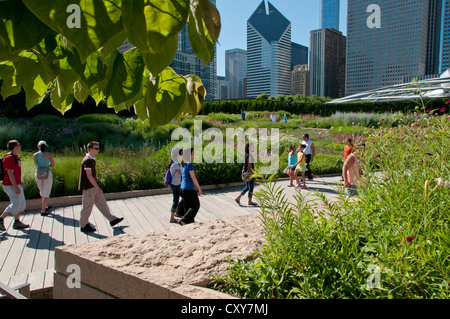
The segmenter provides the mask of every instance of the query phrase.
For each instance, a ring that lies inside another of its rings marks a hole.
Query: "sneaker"
[[[25,224],[18,220],[16,220],[13,225],[13,229],[24,229],[29,227],[29,225]]]
[[[294,187],[296,188],[300,188],[300,184],[299,184]]]
[[[49,215],[49,212],[47,211],[42,212],[42,210],[40,214],[41,216],[45,216]]]
[[[3,219],[1,219],[0,222],[0,231],[6,231],[6,228],[5,228]]]
[[[96,230],[96,228],[91,226],[89,223],[86,226],[82,227],[81,226],[81,231],[85,233],[91,232],[95,232]]]
[[[122,221],[123,221],[124,218],[116,218],[116,219],[110,222],[111,227],[115,226],[116,225]]]
[[[290,184],[286,187],[294,187],[294,185]]]
[[[307,189],[307,187],[305,186],[301,186],[300,189]]]
[[[45,209],[47,211],[51,210],[49,209],[52,208],[52,205],[48,205]]]

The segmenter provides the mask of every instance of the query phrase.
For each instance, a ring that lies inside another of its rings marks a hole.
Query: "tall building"
[[[230,86],[229,83],[224,76],[217,76],[217,86],[216,99],[221,100],[225,100],[229,99],[229,90]]]
[[[247,97],[254,98],[263,93],[273,96],[282,95],[289,95],[291,90],[290,80],[291,78],[291,23],[269,2],[267,4],[263,0],[247,22]]]
[[[214,58],[206,67],[195,54],[189,41],[188,32],[188,27],[186,26],[179,34],[178,49],[175,57],[170,66],[178,73],[182,75],[194,74],[200,77],[207,93],[205,100],[212,100],[216,98],[217,92],[217,66],[216,49],[214,54]],[[216,4],[216,0],[210,0],[211,3]]]
[[[291,45],[291,70],[294,70],[295,66],[300,65],[308,64],[308,47],[292,42]]]
[[[310,82],[310,72],[307,64],[303,64],[305,65],[296,65],[293,70],[291,74],[292,74],[291,81],[291,87],[292,95],[298,95],[309,96]]]
[[[442,0],[380,0],[376,2],[379,10],[368,12],[368,7],[374,2],[370,0],[349,0],[348,5],[346,95],[350,95],[373,89],[404,83],[405,79],[413,77],[426,77],[427,75],[439,73],[439,53]],[[377,19],[379,23],[371,23]]]
[[[225,51],[225,77],[229,84],[228,99],[236,99],[245,98],[244,85],[244,80],[247,75],[247,51],[242,49],[233,49]]]
[[[327,28],[331,28],[339,30],[340,8],[340,0],[320,0],[320,29]]]
[[[340,31],[330,28],[314,30],[310,32],[310,94],[324,97],[339,98],[345,96],[345,71],[346,49],[346,38]]]
[[[446,70],[450,68],[450,0],[445,0],[444,15],[443,33],[442,50],[442,60],[441,73],[445,72]]]

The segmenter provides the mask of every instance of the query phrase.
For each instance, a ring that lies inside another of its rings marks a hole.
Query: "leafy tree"
[[[175,56],[178,45],[178,34],[187,24],[190,43],[195,53],[206,66],[213,59],[215,43],[218,39],[221,27],[219,11],[207,0],[97,0],[93,1],[77,0],[0,0],[0,73],[1,87],[0,94],[4,99],[25,90],[27,109],[31,109],[49,95],[53,106],[63,114],[72,107],[74,101],[84,102],[91,95],[97,104],[103,100],[117,112],[134,107],[136,114],[142,119],[149,119],[152,126],[163,125],[184,113],[198,114],[203,104],[206,92],[200,78],[195,75],[179,75],[169,66]],[[126,52],[119,52],[118,48],[127,40],[136,47]]]

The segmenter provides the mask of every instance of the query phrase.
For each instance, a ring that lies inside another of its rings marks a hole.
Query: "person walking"
[[[245,121],[245,117],[246,115],[244,111],[245,110],[241,110],[241,117],[243,121]]]
[[[257,203],[253,202],[252,200],[255,181],[255,178],[251,178],[247,183],[246,181],[246,185],[239,195],[235,200],[238,205],[242,205],[240,204],[240,200],[248,191],[248,205],[253,206],[257,206]],[[250,171],[252,175],[254,174],[253,167],[253,161],[254,163],[253,157],[251,154],[253,151],[253,144],[247,142],[245,146],[245,154],[244,171],[250,170]]]
[[[53,179],[52,173],[50,167],[54,167],[55,163],[53,157],[51,153],[47,151],[47,143],[42,140],[38,142],[38,146],[39,151],[33,154],[34,161],[36,169],[35,178],[36,183],[38,188],[40,192],[41,200],[41,216],[46,216],[49,214],[49,210],[52,206],[48,206],[49,199],[52,187]]]
[[[287,167],[289,178],[290,176],[290,183],[287,187],[293,187],[293,181],[295,178],[299,186],[300,182],[298,178],[298,171],[296,170],[297,156],[297,152],[294,145],[290,145],[288,149],[289,153],[288,158],[288,169]]]
[[[195,222],[195,218],[200,208],[200,202],[198,196],[202,195],[202,190],[196,178],[195,173],[195,169],[192,160],[194,157],[194,148],[189,148],[183,151],[183,160],[181,164],[181,168],[182,180],[180,190],[180,194],[182,199],[178,206],[177,215],[182,216],[178,223],[183,226]],[[197,194],[194,187],[196,187],[198,191],[198,195]]]
[[[306,161],[306,155],[304,152],[306,148],[306,144],[301,144],[297,150],[298,154],[297,155],[298,162],[295,164],[297,174],[299,171],[302,175],[302,178],[303,186],[300,186],[300,184],[298,181],[296,188],[307,189],[305,181],[306,180],[305,175],[306,170],[307,172]]]
[[[173,202],[172,202],[170,222],[173,223],[177,223],[175,217],[179,203],[180,194],[181,188],[182,176],[181,167],[179,163],[180,158],[183,154],[183,149],[174,149],[169,170],[172,177],[170,186],[172,190],[173,198]]]
[[[110,223],[111,227],[112,227],[121,222],[124,218],[119,218],[111,214],[110,210],[107,204],[103,191],[96,182],[96,162],[95,157],[99,152],[100,148],[98,142],[92,141],[87,144],[88,152],[82,160],[79,183],[79,188],[82,192],[82,207],[80,215],[80,223],[81,231],[86,233],[96,231],[95,227],[89,223],[89,218],[92,212],[94,204]]]
[[[345,162],[348,157],[353,151],[354,147],[353,143],[353,139],[351,138],[347,138],[346,142],[346,146],[344,148],[343,162]],[[341,179],[341,181],[344,181],[344,176],[342,176]]]
[[[13,229],[24,229],[30,226],[20,221],[20,214],[26,209],[26,202],[24,194],[25,185],[22,184],[21,177],[21,161],[18,155],[21,151],[21,144],[16,140],[10,140],[7,144],[9,152],[2,158],[3,171],[4,177],[2,183],[2,188],[8,196],[10,200],[10,204],[0,216],[0,231],[6,231],[6,228],[4,224],[4,220],[8,215],[12,215],[14,219]]]
[[[311,170],[310,165],[313,161],[315,153],[315,147],[313,142],[309,138],[309,134],[304,134],[303,136],[303,140],[302,144],[306,145],[304,150],[306,166],[307,170],[306,175],[307,176],[309,180],[313,180],[313,174]]]
[[[363,153],[365,149],[365,144],[363,143],[357,146],[356,146],[352,153],[348,156],[343,165],[343,173],[342,173],[344,180],[344,185],[347,195],[352,195],[357,194],[356,188],[359,183],[361,172],[361,164],[359,160]]]

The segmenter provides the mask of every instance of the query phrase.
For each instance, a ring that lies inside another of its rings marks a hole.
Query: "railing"
[[[23,284],[19,286],[12,288],[9,287],[1,282],[0,283],[0,299],[29,299],[30,297],[30,284],[28,283]]]

